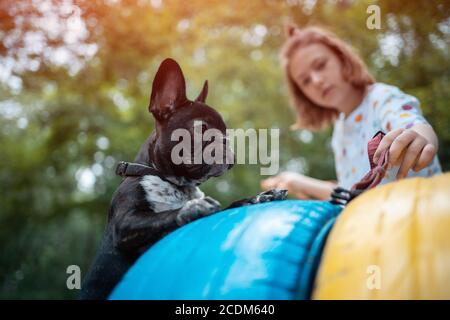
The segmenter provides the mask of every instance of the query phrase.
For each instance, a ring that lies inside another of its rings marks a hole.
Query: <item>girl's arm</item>
[[[381,142],[374,156],[376,162],[382,150],[389,149],[389,167],[400,165],[396,178],[399,179],[406,177],[410,170],[419,171],[425,168],[431,164],[437,152],[438,146],[438,140],[434,131],[422,114],[419,100],[415,97],[403,92],[397,87],[381,84],[376,87],[377,92],[373,93],[376,98],[373,106],[383,131],[387,133]]]
[[[292,195],[300,199],[308,199],[312,198],[322,200],[329,200],[332,192],[336,185],[334,182],[325,181],[309,177],[293,172],[283,172],[278,175],[264,180],[261,183],[261,187],[266,190],[276,188],[287,189],[290,195]]]

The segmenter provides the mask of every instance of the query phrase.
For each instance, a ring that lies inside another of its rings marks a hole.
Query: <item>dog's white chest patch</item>
[[[197,187],[179,187],[161,179],[157,176],[149,175],[145,175],[140,182],[140,183],[145,193],[146,200],[147,200],[152,211],[159,212],[181,209],[187,201],[198,198],[204,198],[204,193]]]

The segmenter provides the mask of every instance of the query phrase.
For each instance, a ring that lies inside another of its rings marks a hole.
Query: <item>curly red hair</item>
[[[290,127],[293,129],[308,129],[313,131],[317,131],[328,127],[337,117],[338,111],[322,107],[315,104],[306,97],[291,77],[289,71],[289,66],[290,60],[293,54],[298,48],[314,43],[320,43],[325,45],[334,52],[342,63],[342,72],[343,78],[357,88],[363,89],[367,86],[375,82],[374,78],[369,72],[366,65],[352,49],[352,48],[334,34],[320,27],[315,26],[311,26],[300,29],[293,24],[286,25],[286,33],[287,37],[280,51],[280,57],[281,63],[288,86],[289,95],[291,103],[297,114],[296,122]]]

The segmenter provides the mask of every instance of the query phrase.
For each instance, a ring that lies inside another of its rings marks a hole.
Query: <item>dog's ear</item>
[[[153,82],[149,110],[158,121],[163,121],[169,118],[177,108],[187,103],[185,80],[181,68],[175,60],[168,58],[161,63]]]
[[[207,79],[204,83],[204,85],[199,95],[195,100],[200,102],[205,103],[207,95],[208,95],[208,83]]]

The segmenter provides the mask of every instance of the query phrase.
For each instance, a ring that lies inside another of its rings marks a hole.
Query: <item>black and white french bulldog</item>
[[[181,127],[193,133],[195,121],[201,121],[203,129],[214,128],[223,133],[223,144],[226,149],[226,126],[220,114],[205,103],[208,87],[206,81],[200,95],[193,101],[187,100],[185,80],[180,67],[173,59],[165,59],[160,66],[153,82],[149,109],[156,121],[155,130],[141,147],[133,163],[120,163],[117,172],[125,178],[114,193],[109,212],[108,221],[99,251],[84,281],[80,295],[80,299],[106,299],[115,286],[137,258],[149,247],[170,232],[192,221],[222,210],[219,202],[205,195],[197,186],[211,177],[218,177],[231,168],[234,161],[234,154],[229,150],[223,153],[224,160],[219,163],[205,164],[183,163],[175,165],[171,158],[172,149],[178,142],[171,139],[173,131]],[[251,198],[234,202],[229,208],[262,202],[286,199],[286,190],[270,190]],[[202,142],[204,147],[210,142]]]

